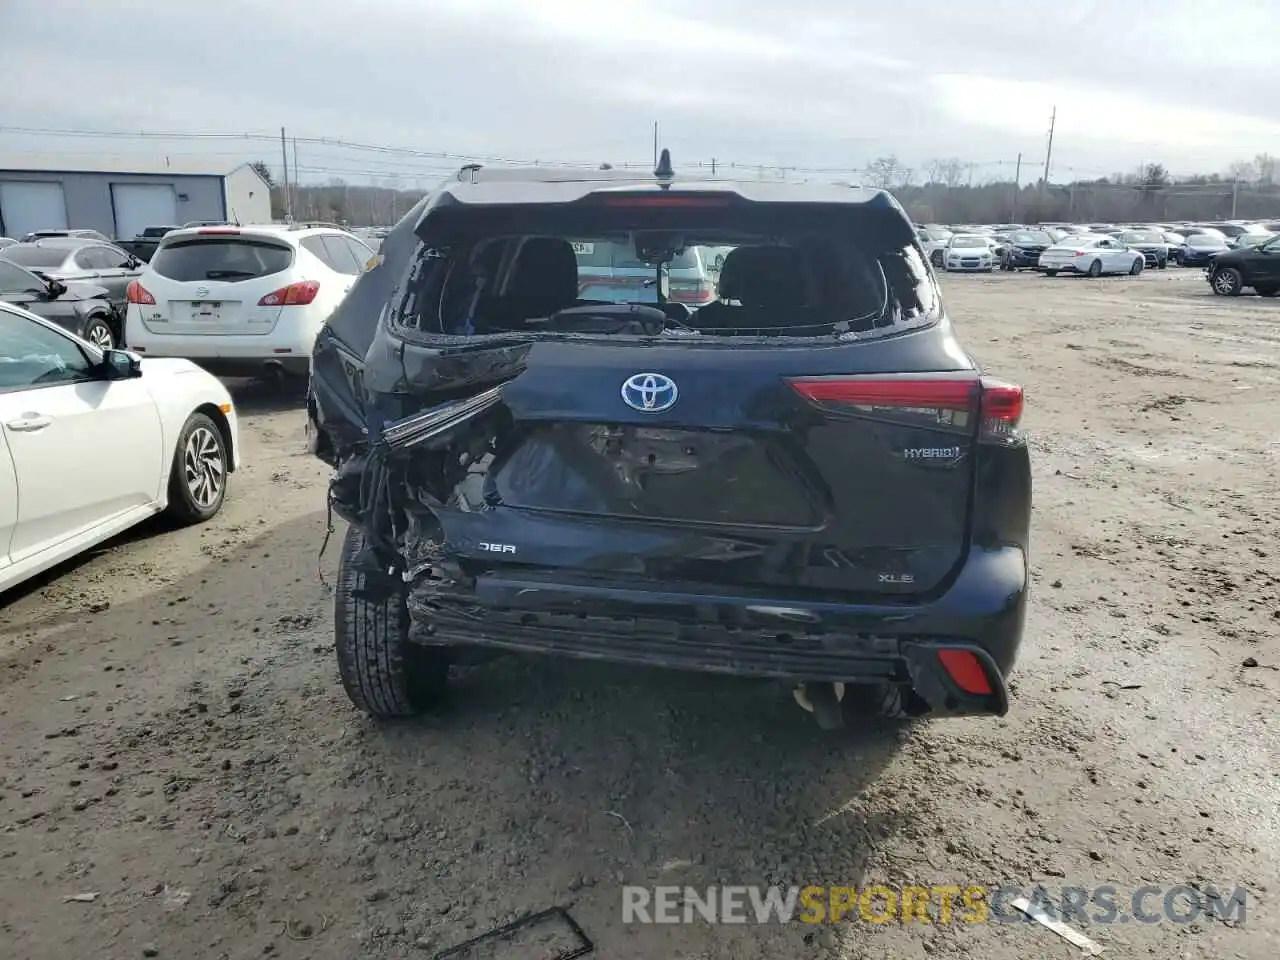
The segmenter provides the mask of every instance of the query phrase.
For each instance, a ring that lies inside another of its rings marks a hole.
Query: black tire
[[[354,526],[348,529],[342,548],[334,601],[335,645],[341,682],[352,704],[376,719],[398,719],[417,716],[439,703],[445,692],[449,667],[447,652],[413,644],[409,639],[409,616],[403,594],[396,592],[376,600],[365,592],[369,586],[369,575],[357,566],[357,557],[365,548],[364,534]]]
[[[935,267],[939,267],[943,266],[943,255],[941,250],[934,250],[930,255],[930,262]]]
[[[1167,258],[1158,260],[1158,269],[1167,269],[1168,265],[1168,261]]]
[[[219,512],[224,502],[230,461],[226,442],[221,431],[208,415],[194,412],[188,419],[179,436],[169,478],[167,514],[176,522],[188,525],[207,521]]]
[[[1046,269],[1044,272],[1047,277],[1056,277],[1059,271],[1055,269]]]
[[[1101,276],[1102,272],[1102,265],[1100,259],[1096,259],[1091,263],[1086,275],[1090,278],[1095,279]]]
[[[1175,258],[1176,265],[1180,267],[1185,267],[1186,264],[1184,255],[1182,253],[1178,253]]]
[[[858,722],[875,719],[882,720],[904,720],[912,716],[908,708],[911,691],[900,685],[884,683],[861,683],[857,684],[846,684],[840,706],[847,726],[855,728]]]
[[[102,350],[111,349],[118,345],[118,338],[107,318],[99,315],[87,318],[82,335],[82,338]]]
[[[1135,276],[1141,273],[1145,267],[1145,261],[1142,259],[1136,259],[1129,272],[1130,276]]]
[[[1221,267],[1213,271],[1210,277],[1210,285],[1215,294],[1221,296],[1239,296],[1243,288],[1243,278],[1239,271],[1231,267]]]

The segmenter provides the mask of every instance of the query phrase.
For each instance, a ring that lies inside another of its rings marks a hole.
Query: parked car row
[[[917,239],[933,267],[947,271],[974,272],[1037,270],[1052,276],[1061,273],[1081,273],[1092,277],[1107,273],[1139,273],[1146,268],[1212,266],[1224,253],[1265,248],[1277,234],[1280,222],[1223,221],[1210,223],[1082,224],[1057,223],[1033,225],[916,225]],[[1253,263],[1268,263],[1268,253],[1256,258],[1243,257],[1241,274],[1224,274],[1219,284],[1229,288],[1238,281],[1248,287]]]

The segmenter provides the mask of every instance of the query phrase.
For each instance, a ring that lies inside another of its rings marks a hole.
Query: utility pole
[[[711,160],[711,175],[713,178],[716,174],[717,167],[717,163],[716,158],[713,157]]]
[[[659,122],[655,121],[653,125],[653,160],[654,168],[656,169],[659,157]]]
[[[281,126],[281,145],[283,172],[282,208],[286,222],[292,220],[292,206],[290,196],[288,162],[286,147],[286,136],[285,127]]]
[[[1011,221],[1017,223],[1017,212],[1020,190],[1020,174],[1022,162],[1022,153],[1020,152],[1017,157],[1014,184],[1011,217]]]
[[[974,163],[970,162],[968,166],[968,181],[967,185],[971,188],[973,183]]]
[[[1051,115],[1046,156],[1043,178],[1043,185],[1047,189],[1049,182],[1053,144],[1056,121],[1056,104],[1053,108]]]
[[[294,197],[291,201],[290,206],[291,210],[297,210],[301,199],[300,188],[300,180],[298,172],[297,142],[296,138],[292,138],[292,147],[293,180],[292,187]]]
[[[1233,182],[1231,209],[1231,219],[1235,219],[1237,215],[1237,210],[1240,178],[1237,176]]]

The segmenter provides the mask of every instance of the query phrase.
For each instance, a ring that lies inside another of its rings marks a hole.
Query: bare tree
[[[960,185],[965,178],[968,165],[958,157],[951,157],[938,161],[939,166],[938,175],[934,182],[941,182],[949,188],[954,188]]]
[[[1230,164],[1227,169],[1227,179],[1231,181],[1247,182],[1251,182],[1258,178],[1258,170],[1252,162],[1244,160],[1238,160]]]
[[[259,175],[270,188],[276,187],[276,182],[269,166],[264,162],[260,160],[251,162],[250,165]]]
[[[1265,152],[1255,156],[1253,163],[1257,173],[1257,186],[1262,188],[1276,183],[1277,165],[1277,158]]]
[[[864,170],[864,176],[869,185],[886,189],[898,183],[902,168],[898,159],[894,154],[873,159]]]
[[[1163,164],[1155,163],[1148,163],[1144,165],[1141,183],[1145,188],[1154,188],[1164,186],[1169,183],[1169,177],[1166,169]]]

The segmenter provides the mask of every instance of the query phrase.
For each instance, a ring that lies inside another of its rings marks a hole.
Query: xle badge
[[[914,575],[906,573],[881,573],[878,575],[880,584],[890,584],[901,585],[912,584],[914,581]]]

